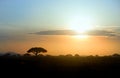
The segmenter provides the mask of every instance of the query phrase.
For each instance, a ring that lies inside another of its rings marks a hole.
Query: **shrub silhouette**
[[[74,56],[79,57],[79,54],[75,54]]]
[[[114,53],[116,54],[111,55],[116,57],[119,56],[120,56],[120,54]]]
[[[38,56],[38,54],[42,52],[45,53],[47,52],[47,50],[41,47],[34,47],[30,48],[27,52],[30,53],[32,53],[36,56]]]
[[[22,56],[31,56],[31,54],[26,53]]]

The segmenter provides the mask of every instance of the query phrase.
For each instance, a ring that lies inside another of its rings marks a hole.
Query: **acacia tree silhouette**
[[[36,56],[38,56],[38,54],[42,52],[45,53],[47,52],[47,50],[41,47],[34,47],[30,48],[27,52],[28,53],[32,53]]]

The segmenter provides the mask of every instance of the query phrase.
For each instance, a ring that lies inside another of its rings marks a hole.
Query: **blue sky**
[[[120,1],[118,0],[1,0],[0,3],[0,23],[0,28],[2,28],[6,26],[13,26],[17,27],[21,29],[23,27],[28,28],[28,27],[32,29],[45,28],[52,28],[50,29],[59,28],[66,28],[67,30],[66,24],[67,26],[68,21],[74,18],[71,16],[78,16],[83,18],[88,16],[95,19],[93,20],[96,20],[96,24],[102,26],[119,26],[120,24],[119,19],[120,21],[120,8],[119,10],[120,5]],[[63,27],[60,27],[61,26]]]

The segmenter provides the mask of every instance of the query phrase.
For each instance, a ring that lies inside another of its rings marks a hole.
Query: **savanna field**
[[[111,78],[117,77],[119,78],[120,64],[120,55],[116,54],[109,56],[77,56],[79,55],[73,56],[69,55],[63,56],[49,56],[51,55],[43,56],[44,55],[36,56],[10,56],[6,55],[4,56],[0,56],[1,75],[5,76],[8,74],[13,76],[10,77],[14,77],[16,75],[22,76],[35,77],[69,77],[74,77],[72,78],[81,77],[102,77],[100,78],[109,77],[113,77]],[[6,75],[4,75],[5,73]]]

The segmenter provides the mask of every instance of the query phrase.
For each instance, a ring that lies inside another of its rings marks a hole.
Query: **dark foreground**
[[[88,77],[90,78],[92,77],[99,78],[97,77],[101,78],[106,77],[106,78],[110,77],[115,78],[120,78],[120,56],[107,56],[103,57],[89,56],[85,57],[75,56],[41,56],[37,57],[29,56],[0,56],[0,75],[4,77],[3,78],[6,76],[13,77],[26,77],[24,76],[30,77],[34,77],[43,78],[47,77],[49,78],[54,77],[58,78],[59,77],[65,77],[69,78],[70,77],[77,78],[79,77],[84,78]]]

